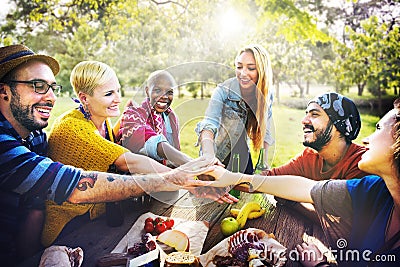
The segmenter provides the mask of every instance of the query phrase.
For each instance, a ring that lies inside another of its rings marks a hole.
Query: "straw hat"
[[[37,59],[42,61],[46,63],[51,69],[55,76],[58,73],[60,68],[57,60],[49,56],[45,55],[36,54],[26,46],[19,44],[13,45],[2,47],[0,47],[0,80],[10,71],[15,68],[19,65],[28,61],[32,59]]]

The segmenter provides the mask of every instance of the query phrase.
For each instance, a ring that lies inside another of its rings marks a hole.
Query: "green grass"
[[[44,131],[49,132],[54,121],[54,120],[65,112],[74,108],[78,106],[78,104],[74,102],[71,98],[67,97],[58,97],[56,102],[55,103],[53,110],[51,111],[51,115],[49,121],[49,126],[44,129],[46,130]]]
[[[302,142],[303,138],[301,121],[305,114],[304,110],[289,108],[283,105],[274,104],[273,109],[274,128],[276,141],[269,151],[269,163],[272,159],[272,166],[279,166],[285,163],[304,149]],[[180,131],[181,147],[182,151],[192,157],[198,157],[199,148],[194,145],[197,140],[197,136],[194,130],[198,121],[201,120],[208,105],[208,100],[182,98],[182,99],[175,98],[173,104],[173,108],[179,117],[181,132]],[[78,106],[70,98],[64,97],[60,97],[57,101],[51,115],[49,126],[44,130],[49,131],[54,119],[66,111]],[[372,133],[379,118],[368,114],[361,114],[362,126],[359,136],[354,142],[361,143],[361,140]],[[127,100],[133,96],[123,97],[121,107],[121,111]],[[134,98],[139,104],[144,97],[135,95]],[[257,155],[253,155],[253,161],[256,161]],[[111,121],[115,122],[116,118]]]

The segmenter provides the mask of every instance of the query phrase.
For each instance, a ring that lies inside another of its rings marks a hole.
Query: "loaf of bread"
[[[83,261],[83,251],[80,247],[74,248],[63,246],[54,245],[45,249],[42,255],[40,260],[39,267],[52,267],[56,266],[65,267],[80,267]]]
[[[184,267],[200,267],[201,265],[198,258],[190,253],[191,252],[173,252],[169,254],[168,254],[165,261],[165,267],[177,267],[175,266]]]

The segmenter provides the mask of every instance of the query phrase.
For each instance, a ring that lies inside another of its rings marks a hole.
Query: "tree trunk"
[[[296,84],[300,90],[299,98],[300,96],[300,98],[304,98],[304,88],[301,83],[301,79],[299,77],[298,79],[294,79],[294,80]]]
[[[358,90],[358,96],[362,96],[363,92],[366,82],[362,82],[364,83],[359,83],[357,84]]]
[[[276,81],[275,84],[275,102],[276,100],[279,105],[280,103],[280,97],[279,92],[280,86],[279,81]]]
[[[380,82],[378,82],[378,111],[380,115],[383,115],[382,112],[383,114],[382,109],[382,95]]]
[[[205,83],[203,82],[201,82],[201,99],[204,99],[204,91]]]
[[[304,87],[300,84],[302,83],[297,83],[298,88],[299,86],[300,92],[299,98],[300,96],[300,98],[304,98]]]
[[[336,93],[340,93],[340,82],[336,80],[335,83],[335,91]]]

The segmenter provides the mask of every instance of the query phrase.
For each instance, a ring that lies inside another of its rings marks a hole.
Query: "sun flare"
[[[230,8],[223,14],[222,14],[219,20],[220,35],[223,36],[228,36],[234,34],[238,34],[240,30],[241,26],[242,28],[241,18],[237,11],[231,8]]]

